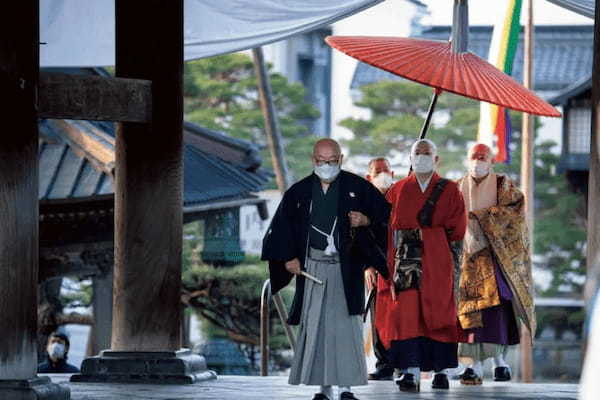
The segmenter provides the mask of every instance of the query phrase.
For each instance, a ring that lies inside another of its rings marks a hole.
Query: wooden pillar
[[[113,268],[110,268],[105,274],[93,277],[92,281],[93,289],[93,306],[94,324],[92,328],[93,333],[90,336],[91,342],[89,347],[91,355],[97,354],[103,350],[110,349],[111,345],[112,327],[113,291]]]
[[[587,233],[587,275],[585,291],[586,308],[589,310],[595,293],[598,289],[600,282],[600,228],[600,206],[599,202],[600,198],[600,142],[597,134],[600,130],[600,13],[600,0],[597,0],[595,12],[594,54],[592,76],[592,121],[590,155],[588,192]]]
[[[535,133],[533,116],[529,114],[523,113],[522,138],[521,184],[520,185],[525,197],[526,215],[530,241],[531,251],[533,254],[534,210],[534,149]],[[533,90],[534,84],[534,55],[534,35],[533,12],[533,0],[528,0],[527,22],[525,27],[524,42],[524,67],[523,82],[525,87]],[[524,382],[532,382],[533,378],[532,363],[532,341],[531,334],[525,326],[521,324],[521,338],[520,343],[521,365],[521,380]]]
[[[38,233],[38,146],[37,91],[39,72],[39,0],[22,0],[3,4],[0,26],[0,95],[4,100],[0,112],[2,127],[0,138],[0,317],[2,323],[2,339],[0,343],[0,399],[70,399],[70,390],[51,384],[49,378],[37,378],[37,323],[39,243]]]
[[[265,130],[274,170],[276,175],[276,180],[279,191],[283,193],[289,188],[290,184],[289,172],[288,172],[278,120],[272,97],[272,92],[269,75],[265,65],[262,47],[253,48],[253,59],[254,71],[257,79],[259,98],[264,120]]]
[[[0,135],[0,277],[0,316],[3,328],[2,339],[0,343],[0,379],[30,379],[36,375],[37,361],[37,289],[38,255],[38,135],[36,103],[36,91],[39,72],[39,31],[38,2],[34,0],[17,1],[4,4],[0,25],[0,95],[4,100],[0,112],[2,131]],[[10,22],[14,19],[18,20],[18,25]]]
[[[73,382],[191,383],[216,377],[207,370],[204,359],[181,349],[181,286],[183,203],[183,0],[115,0],[116,72],[117,77],[151,81],[151,122],[123,122],[118,125],[116,137],[115,198],[115,259],[113,287],[113,308],[111,350],[102,352],[98,357],[87,358],[82,364],[81,374],[71,376]]]
[[[116,12],[116,73],[118,77],[152,80],[152,122],[147,124],[137,123],[121,123],[117,129],[116,150],[115,207],[115,263],[112,350],[123,351],[151,351],[178,350],[180,346],[180,298],[182,243],[182,209],[183,167],[182,159],[183,99],[182,86],[183,64],[183,0],[117,0],[115,4]]]

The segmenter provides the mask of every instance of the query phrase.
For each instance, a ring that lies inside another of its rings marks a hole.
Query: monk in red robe
[[[433,388],[446,389],[450,386],[444,369],[457,367],[457,342],[467,339],[458,322],[454,293],[455,266],[450,246],[451,242],[462,240],[465,233],[467,219],[462,195],[455,183],[440,177],[434,170],[439,160],[435,144],[429,140],[423,139],[416,142],[411,149],[412,174],[393,185],[385,196],[392,206],[388,235],[388,260],[389,280],[379,277],[377,285],[376,324],[381,339],[395,368],[404,372],[396,381],[400,391],[416,392],[420,390],[420,372],[434,370],[436,374],[432,384]],[[420,234],[421,274],[418,287],[397,291],[392,278],[395,274],[397,234],[416,229]],[[434,191],[438,193],[434,206],[424,210],[425,203],[432,198]],[[423,212],[429,213],[429,221],[424,226]]]

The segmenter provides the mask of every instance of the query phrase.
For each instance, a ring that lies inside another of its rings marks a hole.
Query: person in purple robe
[[[468,153],[469,172],[458,181],[469,215],[467,230],[463,243],[462,261],[458,294],[458,315],[461,326],[468,334],[468,343],[460,343],[458,357],[470,359],[471,363],[461,376],[461,383],[467,385],[482,385],[483,371],[482,364],[485,359],[494,358],[494,381],[508,381],[512,378],[510,368],[505,359],[509,346],[520,343],[520,322],[527,326],[533,338],[535,330],[535,322],[529,241],[525,215],[524,196],[508,177],[494,173],[492,168],[493,156],[491,149],[486,144],[475,144]]]

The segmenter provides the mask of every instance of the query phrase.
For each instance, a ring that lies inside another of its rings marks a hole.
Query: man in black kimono
[[[338,143],[331,139],[322,139],[315,144],[312,158],[314,173],[295,184],[286,192],[264,238],[262,260],[268,260],[273,293],[286,286],[296,274],[296,290],[288,322],[292,325],[300,324],[299,337],[289,380],[290,384],[320,385],[320,391],[312,400],[333,400],[332,385],[339,386],[339,400],[357,400],[350,390],[351,386],[368,384],[362,334],[362,315],[364,311],[364,269],[372,266],[387,276],[385,260],[386,237],[381,234],[389,216],[389,206],[384,197],[368,182],[360,177],[340,169],[343,157]],[[301,272],[306,272],[320,280],[320,284],[303,276]],[[374,241],[378,242],[383,253],[373,246]]]

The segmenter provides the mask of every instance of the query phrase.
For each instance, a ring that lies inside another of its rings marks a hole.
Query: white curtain
[[[379,3],[385,0],[185,0],[184,43],[185,60],[191,60],[251,48],[284,39],[293,35],[325,26]],[[40,4],[40,60],[41,67],[77,67],[114,65],[114,0],[96,0],[83,2],[79,0],[42,0]]]

